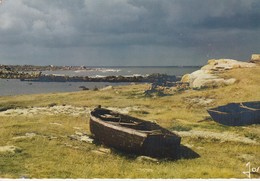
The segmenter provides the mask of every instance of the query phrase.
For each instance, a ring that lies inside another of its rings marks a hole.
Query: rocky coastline
[[[53,70],[78,70],[89,69],[85,67],[52,67],[52,69],[48,66],[49,67],[31,66],[8,66],[4,65],[0,66],[0,78],[3,79],[20,79],[21,81],[44,82],[144,82],[153,83],[155,82],[161,85],[166,85],[166,84],[175,82],[180,80],[182,78],[173,75],[159,74],[153,74],[146,76],[120,76],[122,75],[116,76],[95,77],[83,76],[70,76],[64,75],[48,74],[44,74],[40,71]]]

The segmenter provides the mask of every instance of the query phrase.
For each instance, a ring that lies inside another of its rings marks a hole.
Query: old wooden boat
[[[102,108],[96,108],[91,112],[90,119],[90,130],[94,137],[96,139],[104,144],[129,153],[139,154],[148,156],[157,157],[174,157],[178,152],[180,145],[181,138],[177,135],[173,133],[168,130],[163,128],[157,124],[152,122],[143,120],[123,114],[110,110]]]
[[[252,102],[248,102],[234,103],[230,103],[226,105],[217,107],[207,110],[213,120],[221,124],[231,126],[239,126],[255,124],[260,124],[260,101],[256,101]]]

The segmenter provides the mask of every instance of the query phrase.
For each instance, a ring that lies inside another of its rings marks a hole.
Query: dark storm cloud
[[[5,0],[0,7],[0,63],[57,64],[115,65],[182,65],[203,64],[209,58],[223,58],[221,57],[244,59],[248,58],[250,54],[260,50],[259,36],[260,1],[255,0],[141,0],[23,0]]]

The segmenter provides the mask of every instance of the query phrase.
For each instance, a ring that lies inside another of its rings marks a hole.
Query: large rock
[[[257,64],[244,62],[230,59],[221,59],[217,60],[213,59],[210,60],[209,60],[207,65],[203,66],[201,69],[194,72],[190,74],[186,74],[182,77],[181,82],[184,82],[189,83],[190,88],[197,89],[212,87],[216,87],[234,84],[237,80],[233,78],[227,79],[222,78],[218,76],[218,73],[223,71],[232,69],[237,68],[246,68],[255,67],[256,65]]]
[[[190,74],[186,74],[182,76],[181,81],[182,82],[184,83],[185,82],[189,83],[190,82],[190,78],[191,78]]]
[[[251,61],[249,62],[260,64],[260,54],[252,54],[251,59]]]
[[[207,70],[199,70],[190,74],[189,80],[190,86],[191,88],[198,89],[210,87],[217,87],[227,85],[229,85],[235,82],[236,80],[232,78],[233,79],[228,79],[220,78],[216,75],[212,74]]]
[[[222,59],[214,60],[216,59],[213,59],[209,60],[207,65],[204,66],[200,69],[204,70],[215,71],[228,70],[236,68],[248,68],[256,66],[254,63],[251,63],[243,62],[231,59]]]

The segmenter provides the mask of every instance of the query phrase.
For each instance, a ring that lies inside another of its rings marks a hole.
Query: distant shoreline
[[[34,65],[10,65],[0,64],[0,70],[2,70],[4,69],[8,71],[15,71],[19,72],[23,71],[27,72],[28,71],[60,71],[65,70],[63,71],[71,70],[75,71],[80,70],[89,70],[101,68],[199,68],[202,66],[181,66],[183,65],[175,66],[59,66],[49,65],[45,66],[39,65],[40,66]]]

